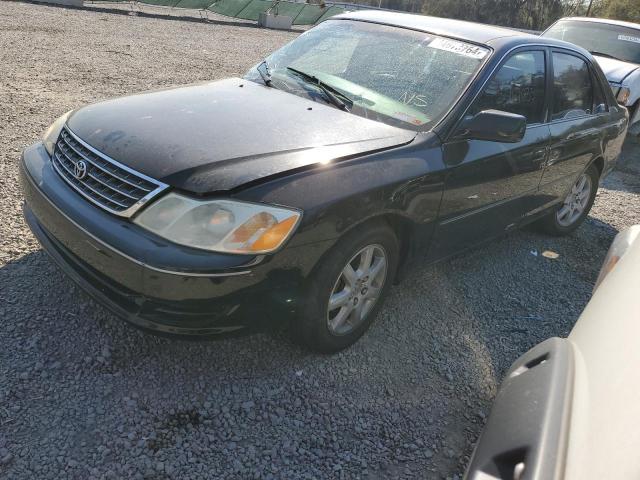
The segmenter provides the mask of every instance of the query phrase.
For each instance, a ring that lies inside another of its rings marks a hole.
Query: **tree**
[[[582,16],[603,17],[640,23],[640,0],[381,0],[381,6],[385,8],[402,10],[421,13],[434,16],[459,19],[523,29],[542,30],[558,19],[564,16]],[[368,3],[377,5],[378,0],[363,0]]]
[[[608,0],[603,10],[604,15],[608,18],[631,21],[632,22],[640,22],[640,0]]]
[[[426,0],[423,9],[424,14],[469,20],[510,27],[537,30],[544,28],[555,20],[563,15],[565,6],[561,0]]]

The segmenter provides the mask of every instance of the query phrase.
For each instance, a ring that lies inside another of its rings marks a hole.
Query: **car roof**
[[[600,18],[584,17],[565,17],[558,20],[558,22],[566,20],[578,21],[609,24],[621,26],[640,30],[640,24],[624,21],[609,19]]]
[[[539,37],[528,33],[507,28],[459,20],[405,13],[376,10],[363,10],[355,12],[350,12],[331,17],[331,19],[346,19],[370,22],[406,28],[452,37],[476,43],[486,44],[495,39],[507,37],[521,37],[525,39],[539,39]]]
[[[334,16],[329,19],[362,21],[416,30],[458,39],[474,43],[491,46],[497,52],[528,44],[543,45],[551,47],[559,47],[576,51],[587,57],[591,57],[589,53],[581,47],[555,38],[545,37],[514,29],[459,20],[405,13],[377,10],[363,10],[355,12],[350,12]]]

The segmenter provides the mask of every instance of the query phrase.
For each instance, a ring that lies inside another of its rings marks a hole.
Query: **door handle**
[[[595,128],[592,128],[578,132],[573,132],[566,136],[566,140],[569,141],[578,139],[589,136],[594,134],[598,134],[599,130]]]

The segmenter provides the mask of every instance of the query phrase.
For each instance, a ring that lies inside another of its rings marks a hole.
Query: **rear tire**
[[[358,340],[371,325],[379,311],[394,279],[399,256],[399,242],[392,229],[382,222],[357,227],[343,237],[322,260],[307,287],[300,316],[292,323],[292,332],[295,340],[312,350],[323,353],[333,353],[346,348]]]
[[[553,209],[535,224],[538,228],[546,233],[556,236],[566,235],[577,229],[585,220],[594,202],[598,187],[599,177],[599,171],[594,165],[590,165],[584,173],[580,175],[562,203]]]

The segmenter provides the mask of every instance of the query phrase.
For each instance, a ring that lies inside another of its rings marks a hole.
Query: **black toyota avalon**
[[[564,42],[466,22],[384,12],[363,12],[335,17],[304,33],[251,69],[244,77],[135,95],[94,104],[63,115],[47,130],[42,141],[24,150],[22,162],[26,220],[45,249],[75,282],[115,313],[135,325],[156,332],[194,336],[264,330],[284,321],[299,341],[317,351],[338,351],[356,341],[369,327],[390,288],[410,264],[436,261],[532,221],[551,234],[566,234],[577,228],[589,213],[599,182],[617,160],[627,128],[628,114],[616,102],[600,69],[586,51]]]

